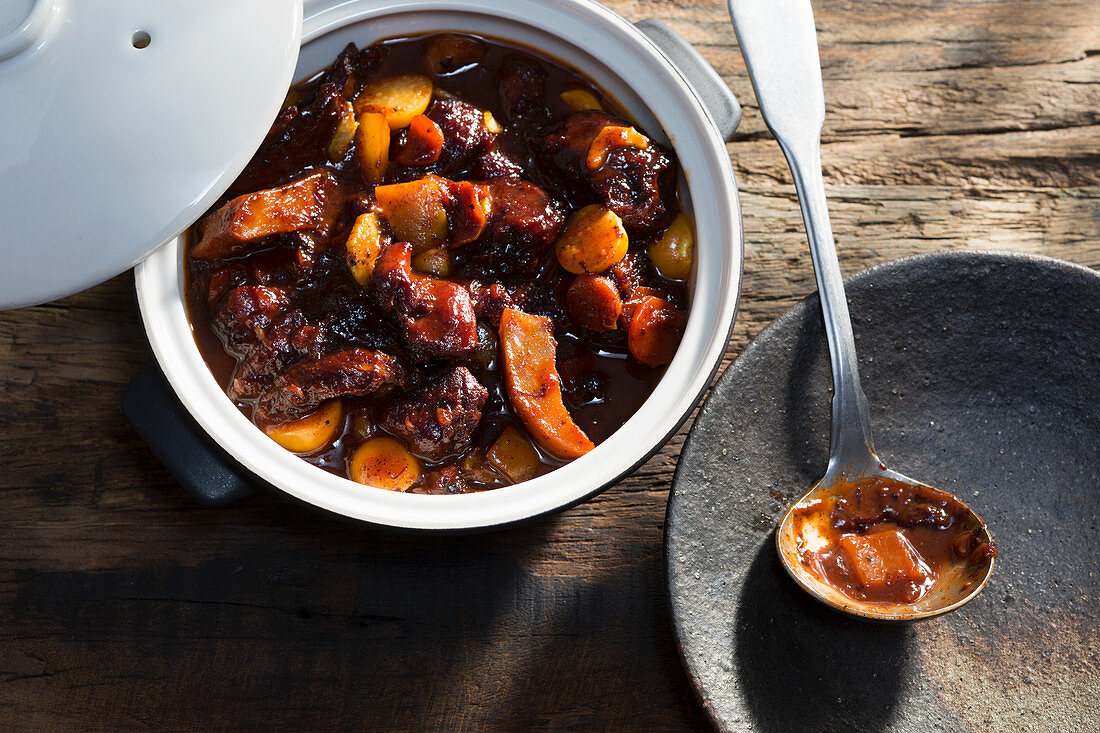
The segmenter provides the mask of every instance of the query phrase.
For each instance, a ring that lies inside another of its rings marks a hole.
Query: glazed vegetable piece
[[[412,257],[411,264],[412,268],[419,272],[438,278],[446,278],[451,274],[452,262],[450,254],[445,248],[433,248],[422,252]]]
[[[376,187],[374,193],[378,207],[397,239],[411,244],[416,253],[445,246],[448,234],[448,210],[452,205],[452,197],[448,180],[432,175],[406,183],[391,184]]]
[[[479,345],[477,349],[471,356],[471,361],[475,367],[479,367],[482,369],[488,369],[490,365],[497,356],[497,339],[496,332],[485,323],[479,322],[477,330]]]
[[[345,103],[336,129],[329,143],[327,150],[329,161],[341,161],[350,147],[358,127],[358,122],[356,118],[353,106],[349,103]]]
[[[491,188],[484,184],[476,184],[464,181],[453,184],[452,188],[454,195],[454,214],[451,218],[451,246],[458,247],[478,239],[485,230],[493,210]]]
[[[339,434],[343,424],[343,404],[338,398],[321,404],[319,410],[290,422],[264,428],[266,434],[282,447],[295,453],[306,454],[314,453],[332,442]]]
[[[649,297],[654,297],[660,300],[664,300],[664,294],[659,290],[653,288],[642,286],[635,286],[628,290],[629,294],[627,298],[623,303],[622,314],[621,319],[624,326],[628,328],[634,317],[634,316]],[[623,289],[620,285],[620,293]]]
[[[397,130],[408,126],[415,116],[425,113],[431,100],[433,88],[431,79],[426,76],[418,74],[406,74],[372,81],[365,86],[354,102],[356,113],[370,112],[383,114],[391,130]]]
[[[410,123],[406,132],[404,141],[394,158],[398,164],[409,166],[425,166],[437,162],[443,150],[444,138],[442,130],[435,122],[425,115],[417,115]]]
[[[592,275],[579,275],[570,285],[566,293],[566,312],[575,324],[594,332],[608,332],[616,329],[623,305],[620,294],[615,284],[605,277]]]
[[[598,205],[588,205],[576,212],[570,217],[555,246],[558,261],[565,270],[575,274],[601,274],[626,256],[629,243],[627,233],[618,215],[608,209]]]
[[[670,363],[674,356],[682,335],[686,318],[684,314],[662,298],[651,296],[644,296],[633,311],[628,330],[628,347],[632,355],[641,363],[654,367]]]
[[[460,464],[464,475],[471,481],[491,487],[504,483],[504,478],[488,461],[484,453],[479,449],[475,448],[468,452]]]
[[[518,429],[511,425],[506,425],[485,455],[487,460],[513,483],[519,483],[535,477],[540,462],[537,452],[531,443]]]
[[[602,106],[594,94],[587,90],[578,88],[565,91],[560,94],[560,99],[571,108],[576,111],[591,110],[602,111]]]
[[[647,253],[661,275],[672,280],[685,280],[690,277],[693,261],[695,240],[691,221],[684,213],[678,213],[661,237],[648,246]]]
[[[912,545],[897,527],[868,533],[864,535],[846,534],[840,537],[839,544],[864,592],[880,592],[889,586],[901,583],[911,583],[921,589],[930,579],[930,571]]]
[[[307,231],[314,232],[322,236],[326,235],[333,225],[339,204],[336,184],[327,172],[316,172],[283,186],[242,195],[231,200],[205,218],[200,226],[200,241],[191,249],[191,257],[201,259],[213,259],[238,254],[262,239],[271,235]]]
[[[643,149],[649,147],[649,140],[632,127],[609,125],[599,131],[590,145],[587,153],[586,162],[588,170],[595,170],[604,165],[610,152],[615,149],[629,147]]]
[[[498,121],[496,119],[490,111],[484,111],[482,115],[484,127],[490,132],[495,134],[504,132],[505,129],[502,124]]]
[[[483,60],[486,54],[486,49],[483,43],[473,38],[456,35],[448,35],[434,39],[427,50],[427,59],[429,67],[433,74],[443,76],[459,73],[471,69]]]
[[[377,215],[371,211],[358,216],[346,242],[346,261],[352,276],[361,287],[366,287],[370,281],[382,244],[382,237]]]
[[[362,442],[375,435],[377,431],[377,426],[373,418],[372,412],[368,409],[361,409],[351,412],[347,436],[344,441],[349,441]]]
[[[563,459],[577,459],[595,447],[588,437],[572,419],[562,402],[561,383],[556,367],[556,343],[552,334],[553,327],[550,318],[528,314],[513,308],[506,308],[502,313],[499,330],[504,366],[505,383],[510,404],[529,432],[540,445],[554,455]]]
[[[390,129],[383,114],[371,112],[364,112],[358,116],[358,124],[355,136],[357,156],[364,180],[368,183],[376,185],[382,183],[389,161]]]
[[[411,488],[420,476],[420,465],[417,459],[396,439],[386,436],[380,436],[369,439],[354,450],[349,463],[348,472],[351,479],[359,483],[391,491],[403,492]]]

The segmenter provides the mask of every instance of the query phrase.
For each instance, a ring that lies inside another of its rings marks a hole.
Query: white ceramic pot
[[[306,502],[346,516],[382,525],[432,530],[468,530],[496,527],[549,513],[585,501],[645,462],[677,429],[703,394],[719,363],[732,327],[740,290],[743,249],[739,201],[725,145],[712,119],[723,111],[708,112],[684,76],[699,72],[675,68],[663,52],[632,24],[590,0],[510,0],[506,3],[463,0],[353,0],[307,4],[296,78],[303,78],[328,64],[349,41],[361,46],[389,37],[452,30],[496,36],[536,48],[583,71],[622,104],[652,136],[663,137],[674,148],[684,174],[682,192],[696,223],[697,246],[688,323],[679,350],[656,389],[633,417],[613,435],[584,457],[528,482],[483,493],[447,496],[395,493],[358,484],[312,466],[269,440],[230,402],[207,368],[194,342],[185,307],[182,237],[171,241],[136,268],[137,294],[150,345],[174,392],[200,427],[244,468],[260,480]]]

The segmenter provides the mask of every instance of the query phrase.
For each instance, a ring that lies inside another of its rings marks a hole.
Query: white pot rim
[[[258,479],[312,505],[369,523],[407,529],[467,531],[501,527],[564,509],[589,499],[641,465],[674,434],[701,398],[721,361],[733,325],[741,285],[743,241],[738,193],[726,150],[695,94],[665,57],[627,21],[590,0],[512,0],[503,7],[469,0],[391,0],[383,5],[367,0],[349,0],[307,9],[299,68],[308,72],[324,66],[347,39],[338,34],[371,28],[379,34],[356,40],[359,46],[394,34],[385,32],[388,23],[408,24],[408,36],[434,30],[483,30],[486,35],[525,41],[495,30],[513,26],[516,33],[560,44],[546,52],[573,64],[610,91],[654,133],[647,116],[661,126],[680,159],[696,220],[697,255],[688,325],[676,356],[650,397],[627,423],[587,455],[526,483],[478,493],[448,496],[395,493],[360,485],[311,465],[269,440],[231,403],[206,366],[195,344],[187,317],[182,278],[182,237],[172,240],[137,267],[135,277],[138,300],[150,345],[174,392],[204,431]],[[586,51],[573,45],[574,31],[601,39],[588,47],[600,56],[585,62]],[[313,41],[326,48],[306,53]]]

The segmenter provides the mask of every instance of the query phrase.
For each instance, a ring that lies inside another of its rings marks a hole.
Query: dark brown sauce
[[[599,445],[637,411],[661,378],[665,368],[650,368],[631,357],[621,332],[599,335],[574,327],[565,319],[554,319],[564,402],[575,422]],[[519,59],[544,71],[546,82],[544,102],[553,119],[564,118],[572,109],[558,97],[565,90],[586,89],[608,112],[629,119],[623,109],[580,73],[528,49],[496,39],[468,36],[483,44],[486,52],[481,62],[456,72],[432,76],[437,88],[489,111],[500,120],[506,119],[495,76],[503,64]],[[196,343],[213,375],[224,388],[230,384],[240,360],[213,329],[205,301],[212,265],[186,257],[186,300]],[[345,477],[350,452],[370,435],[380,433],[372,418],[378,406],[376,397],[344,397],[345,421],[339,437],[318,452],[300,456],[311,464]],[[490,394],[470,450],[487,450],[507,423],[530,436],[507,402],[499,355],[474,373]],[[386,52],[373,74],[379,78],[408,73],[428,73],[424,53],[436,35],[386,40],[376,44]],[[332,173],[347,196],[367,189],[352,158],[341,162],[316,162]],[[239,260],[263,268],[279,268],[287,252],[276,246],[217,261],[218,267]],[[557,194],[569,207],[566,214],[578,207],[570,190],[544,176],[535,165],[525,166],[523,177]],[[645,285],[657,288],[675,307],[686,309],[688,298],[685,284],[656,277]],[[308,312],[323,312],[332,307],[324,280],[319,286],[295,295]],[[548,289],[559,286],[563,271],[551,256],[550,261],[529,281]],[[312,98],[323,71],[292,88],[287,102]],[[455,271],[446,279],[459,281],[483,277],[484,273],[459,257]],[[532,441],[541,458],[539,476],[563,464]],[[470,489],[480,490],[510,483],[503,475],[488,483],[470,477]],[[631,237],[630,253],[642,253],[656,235]],[[433,463],[420,458],[424,470],[460,464],[464,454]],[[351,278],[346,269],[322,268],[323,278]],[[210,211],[249,189],[233,187]],[[251,420],[255,401],[237,401],[237,407]],[[197,226],[188,233],[187,252],[198,238]],[[285,180],[291,180],[316,166],[307,164]],[[409,491],[426,491],[423,478]],[[513,141],[513,147],[524,149],[523,141]],[[390,172],[384,182],[392,182]]]
[[[914,486],[879,476],[845,484],[828,499],[815,501],[794,511],[793,519],[800,563],[820,580],[853,599],[873,603],[907,604],[916,602],[929,593],[942,573],[955,563],[981,564],[996,556],[995,545],[983,540],[980,528],[967,523],[970,511],[950,494],[925,486]],[[813,526],[823,539],[823,546],[808,547],[803,539],[806,526]]]

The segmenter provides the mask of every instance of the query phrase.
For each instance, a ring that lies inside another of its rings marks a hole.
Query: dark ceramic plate
[[[682,455],[670,499],[666,528],[667,569],[675,627],[686,667],[705,708],[720,729],[735,731],[1094,731],[1100,729],[1100,552],[1097,547],[1100,500],[1100,273],[1055,260],[1010,254],[963,252],[910,257],[859,273],[846,283],[879,456],[891,467],[961,496],[987,521],[1000,551],[989,586],[974,600],[954,613],[909,625],[888,625],[850,619],[812,599],[784,574],[774,547],[774,528],[784,509],[825,472],[829,442],[831,381],[818,301],[810,297],[767,328],[722,377],[701,412]]]

